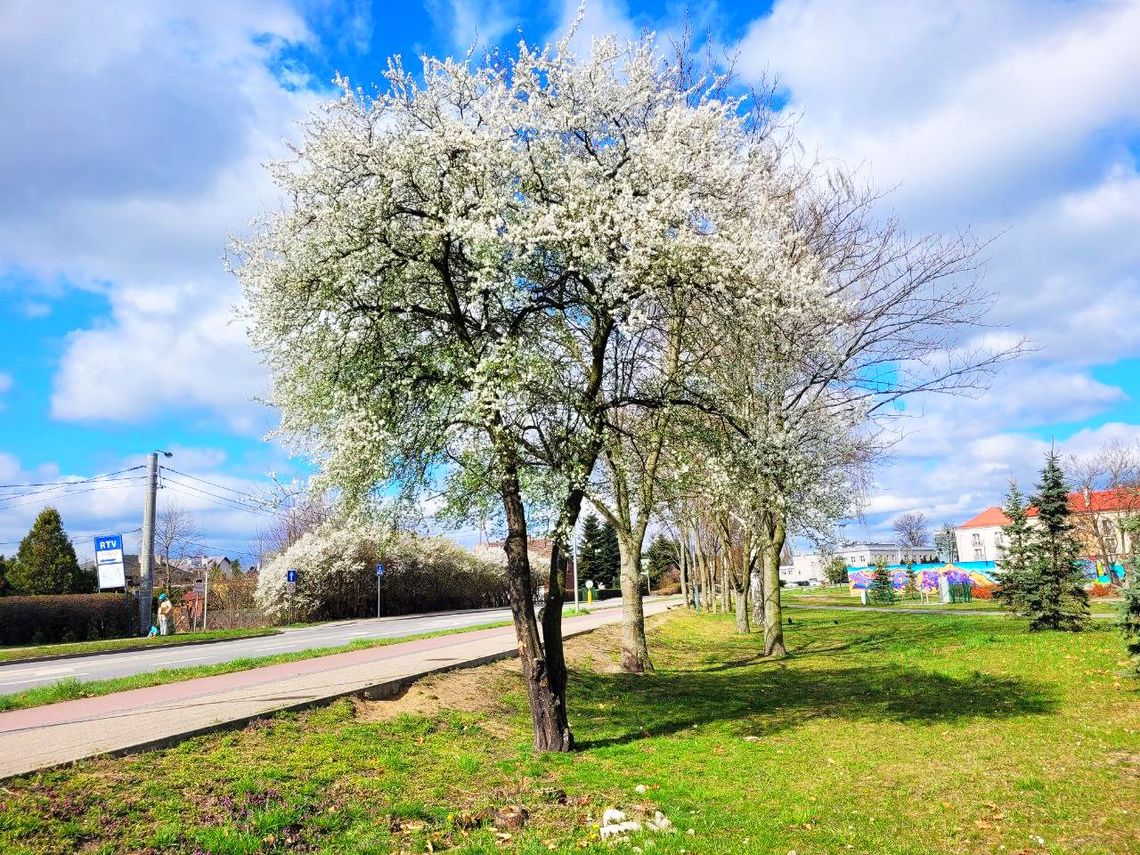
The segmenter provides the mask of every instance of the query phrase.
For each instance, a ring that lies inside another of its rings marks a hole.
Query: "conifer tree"
[[[875,604],[892,605],[895,601],[892,574],[885,559],[880,557],[876,562],[874,574],[868,594],[868,599]]]
[[[0,555],[0,597],[9,592],[9,583],[7,578],[8,568],[8,560],[2,555]]]
[[[1036,526],[1025,525],[1022,540],[1007,545],[1008,562],[1013,573],[1003,580],[1002,598],[1014,612],[1029,618],[1029,628],[1034,631],[1045,629],[1075,631],[1083,629],[1089,618],[1088,595],[1084,588],[1085,575],[1080,564],[1080,545],[1069,518],[1068,492],[1057,454],[1050,452],[1033,503],[1038,510]]]
[[[601,542],[599,568],[595,578],[604,583],[609,587],[616,585],[621,571],[621,559],[617,532],[614,526],[607,521],[603,525],[601,531]]]
[[[78,593],[90,590],[86,585],[87,578],[80,570],[74,549],[63,528],[59,512],[54,507],[46,507],[38,515],[32,528],[20,543],[15,561],[8,574],[10,583],[16,593],[28,595]]]
[[[1016,481],[1011,479],[1002,511],[1011,522],[1003,527],[1004,541],[999,558],[996,563],[1001,572],[1001,583],[994,596],[1013,611],[1022,611],[1021,594],[1025,587],[1026,575],[1029,571],[1030,541],[1031,534],[1028,523],[1028,504]]]
[[[656,583],[664,573],[671,568],[679,566],[679,559],[678,544],[663,533],[659,533],[651,542],[647,555],[649,562],[649,570],[651,579]]]
[[[603,549],[602,534],[602,527],[596,515],[591,514],[584,520],[581,547],[579,558],[579,570],[580,584],[587,580],[598,581],[597,577],[602,569],[602,553]]]

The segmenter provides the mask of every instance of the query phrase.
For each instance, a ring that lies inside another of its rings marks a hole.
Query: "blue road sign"
[[[376,568],[376,573],[377,577],[383,576],[384,572],[384,565],[381,563],[379,563]]]
[[[296,583],[298,574],[298,571],[295,569],[289,569],[287,572],[287,583]]]
[[[122,536],[118,534],[112,535],[99,536],[95,538],[95,548],[96,552],[108,552],[116,550],[122,550]]]

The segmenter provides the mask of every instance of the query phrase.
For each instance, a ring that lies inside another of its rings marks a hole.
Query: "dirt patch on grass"
[[[497,723],[514,710],[502,699],[507,695],[523,693],[521,666],[516,658],[473,668],[457,670],[421,679],[397,697],[384,700],[354,699],[355,717],[362,721],[387,721],[404,714],[432,717],[444,709],[481,715],[488,730],[508,730],[507,726]],[[619,672],[620,626],[610,625],[566,640],[565,651],[568,666],[571,670],[610,673]]]
[[[1120,769],[1122,776],[1133,778],[1140,778],[1140,753],[1116,752],[1111,752],[1109,756],[1110,761]]]
[[[418,681],[397,697],[384,700],[354,699],[356,719],[364,721],[386,721],[405,714],[425,716],[434,716],[444,709],[477,714],[493,720],[509,713],[510,709],[501,699],[504,692],[516,687],[522,679],[519,660],[504,660],[492,664],[449,672]]]

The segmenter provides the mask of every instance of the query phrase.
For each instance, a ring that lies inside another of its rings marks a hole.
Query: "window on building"
[[[972,536],[972,545],[976,547],[981,546],[982,542],[981,535],[980,533],[974,533]]]
[[[974,551],[974,560],[980,561],[984,559],[984,551],[977,547]]]

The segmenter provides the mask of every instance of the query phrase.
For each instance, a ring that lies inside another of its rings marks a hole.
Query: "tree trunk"
[[[640,589],[640,552],[625,538],[619,538],[619,547],[621,563],[620,583],[621,581],[623,616],[621,634],[621,666],[624,671],[635,673],[641,673],[654,669],[650,660],[645,637],[643,599]]]
[[[783,632],[782,611],[780,599],[779,571],[780,559],[786,535],[785,521],[782,513],[772,512],[765,524],[765,542],[763,546],[763,560],[765,655],[774,658],[781,658],[787,654]]]
[[[731,605],[730,601],[731,595],[730,591],[732,587],[730,575],[729,556],[726,549],[721,561],[722,597],[722,607],[725,614],[729,612]]]
[[[686,609],[693,608],[690,602],[689,593],[688,575],[689,573],[689,556],[686,537],[686,541],[679,542],[679,553],[681,595]]]
[[[736,631],[740,634],[747,634],[750,632],[748,607],[748,588],[746,583],[743,587],[738,587],[735,591],[735,611]]]
[[[752,609],[752,618],[754,623],[759,626],[763,626],[764,620],[764,585],[762,563],[758,564],[753,558],[750,568],[750,577]]]
[[[573,738],[568,723],[565,702],[565,675],[559,642],[558,653],[561,681],[553,680],[539,635],[534,606],[534,594],[527,550],[528,540],[524,506],[519,485],[517,468],[513,463],[507,465],[500,487],[507,526],[507,535],[504,546],[507,557],[507,586],[534,731],[534,748],[539,751],[570,751],[573,747]],[[560,604],[557,610],[560,619],[562,609]],[[557,638],[561,641],[560,625]]]

